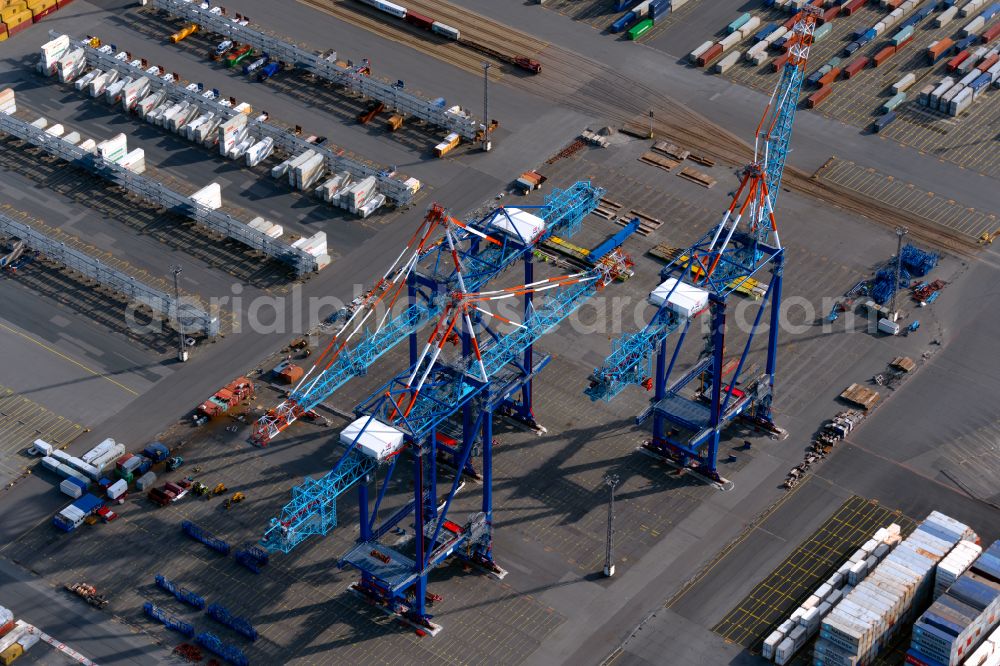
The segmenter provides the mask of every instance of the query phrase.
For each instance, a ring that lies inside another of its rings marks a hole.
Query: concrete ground
[[[711,588],[697,622],[662,608],[667,599],[781,496],[778,486],[820,423],[841,408],[835,397],[849,382],[865,382],[897,354],[934,354],[817,473],[833,498],[853,494],[875,498],[916,518],[935,507],[988,532],[997,514],[959,488],[982,489],[984,451],[994,432],[982,396],[993,390],[989,336],[996,253],[990,249],[970,268],[950,257],[934,275],[951,282],[937,304],[919,312],[922,328],[905,339],[872,338],[845,317],[833,328],[815,325],[837,297],[895,250],[893,234],[786,192],[780,201],[782,237],[787,250],[786,303],[799,299],[781,343],[776,414],[791,435],[784,442],[756,441],[753,451],[722,467],[737,487],[724,494],[671,474],[634,450],[645,435],[632,422],[647,400],[641,389],[629,389],[615,403],[589,403],[582,394],[587,376],[609,349],[608,334],[592,328],[615,319],[594,308],[538,346],[557,355],[536,384],[536,415],[550,430],[542,439],[506,424],[498,427],[495,494],[497,560],[512,573],[500,583],[449,565],[434,574],[430,588],[445,597],[434,610],[445,631],[433,639],[420,639],[366,609],[344,590],[355,574],[336,570],[336,560],[353,542],[357,515],[350,493],[340,500],[340,529],[274,561],[258,577],[180,535],[179,520],[192,519],[236,545],[257,539],[303,475],[328,471],[338,454],[331,431],[298,425],[267,450],[246,449],[246,427],[229,434],[220,426],[200,434],[182,424],[166,434],[188,460],[187,471],[247,492],[249,500],[227,513],[217,500],[189,500],[159,511],[134,494],[122,508],[120,521],[61,536],[46,523],[63,502],[45,473],[31,476],[4,493],[0,556],[31,567],[50,584],[83,578],[112,593],[112,612],[171,645],[179,641],[140,617],[141,602],[150,599],[243,647],[255,662],[377,661],[407,663],[459,660],[547,663],[596,663],[638,630],[625,651],[651,663],[667,651],[709,663],[748,657],[709,632],[708,616],[720,617],[738,601],[722,583]],[[124,11],[112,22],[96,10],[120,7],[78,1],[49,27],[96,34],[273,113],[328,132],[339,144],[427,180],[430,200],[440,200],[457,212],[479,207],[521,170],[558,151],[592,118],[574,102],[571,113],[501,81],[492,89],[507,138],[491,156],[468,152],[433,164],[423,158],[418,133],[397,140],[347,122],[348,114],[301,108],[300,101],[218,71],[191,50],[157,45],[133,26],[139,15]],[[715,221],[734,179],[725,165],[711,171],[720,183],[710,191],[636,161],[647,145],[637,140],[607,151],[588,150],[544,168],[553,187],[586,177],[608,187],[610,197],[665,221],[658,232],[625,245],[638,259],[636,278],[616,288],[639,315],[660,263],[644,254],[655,243],[684,245]],[[623,95],[632,76],[677,97],[745,136],[756,123],[764,101],[759,93],[670,66],[657,50],[598,39],[591,31],[538,8],[471,1],[464,3],[623,71]],[[196,351],[195,362],[162,378],[137,409],[123,409],[71,447],[79,452],[110,433],[137,448],[237,374],[254,369],[292,336],[248,330]],[[301,5],[233,4],[275,29],[320,47],[333,43],[344,56],[378,53],[377,70],[476,109],[480,81],[476,77],[365,31],[324,19]],[[966,205],[989,208],[990,191],[948,165],[916,158],[916,152],[894,145],[873,147],[844,126],[802,113],[790,162],[803,169],[816,169],[836,152],[878,167],[929,191],[947,190]],[[361,228],[342,243],[339,261],[306,283],[303,292],[348,298],[393,258],[421,215],[422,204],[377,229]],[[253,647],[202,616],[186,611],[151,585],[158,571],[250,617],[264,637]],[[786,556],[831,500],[821,495],[803,505],[804,517],[773,539],[764,539],[753,570],[761,577]],[[619,574],[610,581],[601,577],[606,495],[600,479],[610,469],[621,475],[617,521]],[[347,412],[405,363],[394,353],[334,397],[333,406]],[[23,298],[32,329],[52,325],[51,301]],[[36,47],[34,29],[4,44],[16,66]],[[128,255],[149,256],[123,226],[106,239]],[[79,214],[79,203],[54,197],[45,204],[64,220]],[[477,507],[478,488],[463,489],[453,515],[463,516]],[[607,220],[592,220],[580,237],[585,245],[609,233]],[[99,373],[113,372],[103,344],[92,354]],[[150,138],[164,163],[182,147]],[[388,492],[387,511],[404,501],[407,482]],[[192,169],[199,180],[219,165],[206,157]],[[35,100],[65,99],[69,92],[30,90]],[[236,170],[230,189],[246,188],[255,176]],[[208,265],[200,270],[222,290],[228,279]],[[937,473],[945,465],[965,486],[948,485]],[[265,390],[254,406],[266,410],[278,397]],[[207,297],[219,293],[201,282],[186,287]],[[745,437],[739,432],[722,445],[725,455]],[[913,419],[920,427],[897,437],[898,426]],[[156,258],[161,274],[174,257]],[[97,114],[94,129],[114,119]],[[8,173],[10,191],[21,181]],[[52,101],[45,113],[62,113]]]

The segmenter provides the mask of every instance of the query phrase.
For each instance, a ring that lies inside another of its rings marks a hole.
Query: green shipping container
[[[815,29],[813,38],[814,42],[818,42],[827,36],[831,32],[833,25],[832,23],[824,23],[823,25]]]
[[[642,36],[653,27],[653,20],[647,19],[640,22],[628,31],[628,38],[631,40],[636,40]]]
[[[901,92],[895,95],[883,104],[882,109],[882,113],[888,113],[893,110],[906,100],[906,94]]]

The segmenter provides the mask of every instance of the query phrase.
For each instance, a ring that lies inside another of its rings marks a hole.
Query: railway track
[[[562,106],[604,118],[612,124],[645,126],[646,113],[652,108],[655,112],[654,132],[691,150],[737,166],[749,163],[753,158],[752,148],[740,138],[657,90],[636,80],[630,79],[598,62],[556,45],[548,44],[494,20],[473,14],[458,6],[439,0],[409,0],[408,6],[461,30],[463,35],[505,52],[519,51],[542,62],[543,72],[540,76],[505,76],[504,82]],[[907,225],[914,238],[964,257],[975,257],[977,245],[962,236],[929,221],[901,213],[890,205],[786,165],[782,185],[786,188],[828,203],[888,227]],[[370,13],[352,0],[298,0],[348,22],[409,46],[469,71],[481,72],[481,57],[445,40],[438,40],[423,31],[409,30],[407,25],[375,12]],[[510,73],[517,70],[509,65],[501,65],[500,69]]]
[[[474,53],[454,42],[391,17],[360,3],[340,0],[298,0],[300,3],[346,22],[366,29],[383,37],[452,64],[470,73],[481,75],[483,56]],[[504,75],[497,67],[490,70],[490,80],[499,80]],[[377,75],[377,62],[374,66]]]

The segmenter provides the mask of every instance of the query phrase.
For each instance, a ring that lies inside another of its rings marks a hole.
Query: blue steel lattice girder
[[[291,398],[304,412],[312,409],[325,400],[353,377],[365,374],[370,366],[401,341],[440,314],[440,301],[434,288],[430,302],[414,303],[402,313],[391,318],[380,331],[366,334],[354,347],[346,348],[328,369],[291,394]],[[543,238],[555,232],[568,237],[577,231],[584,217],[595,209],[604,193],[603,189],[592,185],[587,181],[580,181],[564,190],[554,189],[541,206],[520,206],[534,211],[547,222]],[[472,273],[467,279],[468,288],[472,291],[479,290],[492,279],[532,251],[531,246],[525,246],[507,238],[502,250],[496,250],[492,243],[483,243],[473,234],[459,230],[458,237],[466,241],[459,252],[464,264],[468,265]],[[492,233],[488,228],[492,213],[481,220],[468,224],[486,233]],[[453,274],[442,279],[445,285],[450,284]],[[441,281],[437,280],[433,286],[440,287]],[[440,243],[437,252],[444,247]]]

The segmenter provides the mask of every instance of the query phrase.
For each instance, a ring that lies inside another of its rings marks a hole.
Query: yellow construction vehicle
[[[1000,229],[999,229],[991,233],[989,232],[984,232],[979,238],[977,243],[985,245],[991,244],[996,236],[1000,233]]]
[[[217,496],[227,492],[227,487],[223,483],[219,483],[212,489],[211,494],[213,496]]]
[[[227,499],[224,503],[224,507],[228,510],[233,505],[243,501],[245,498],[245,493],[239,492],[234,493],[232,497]]]

